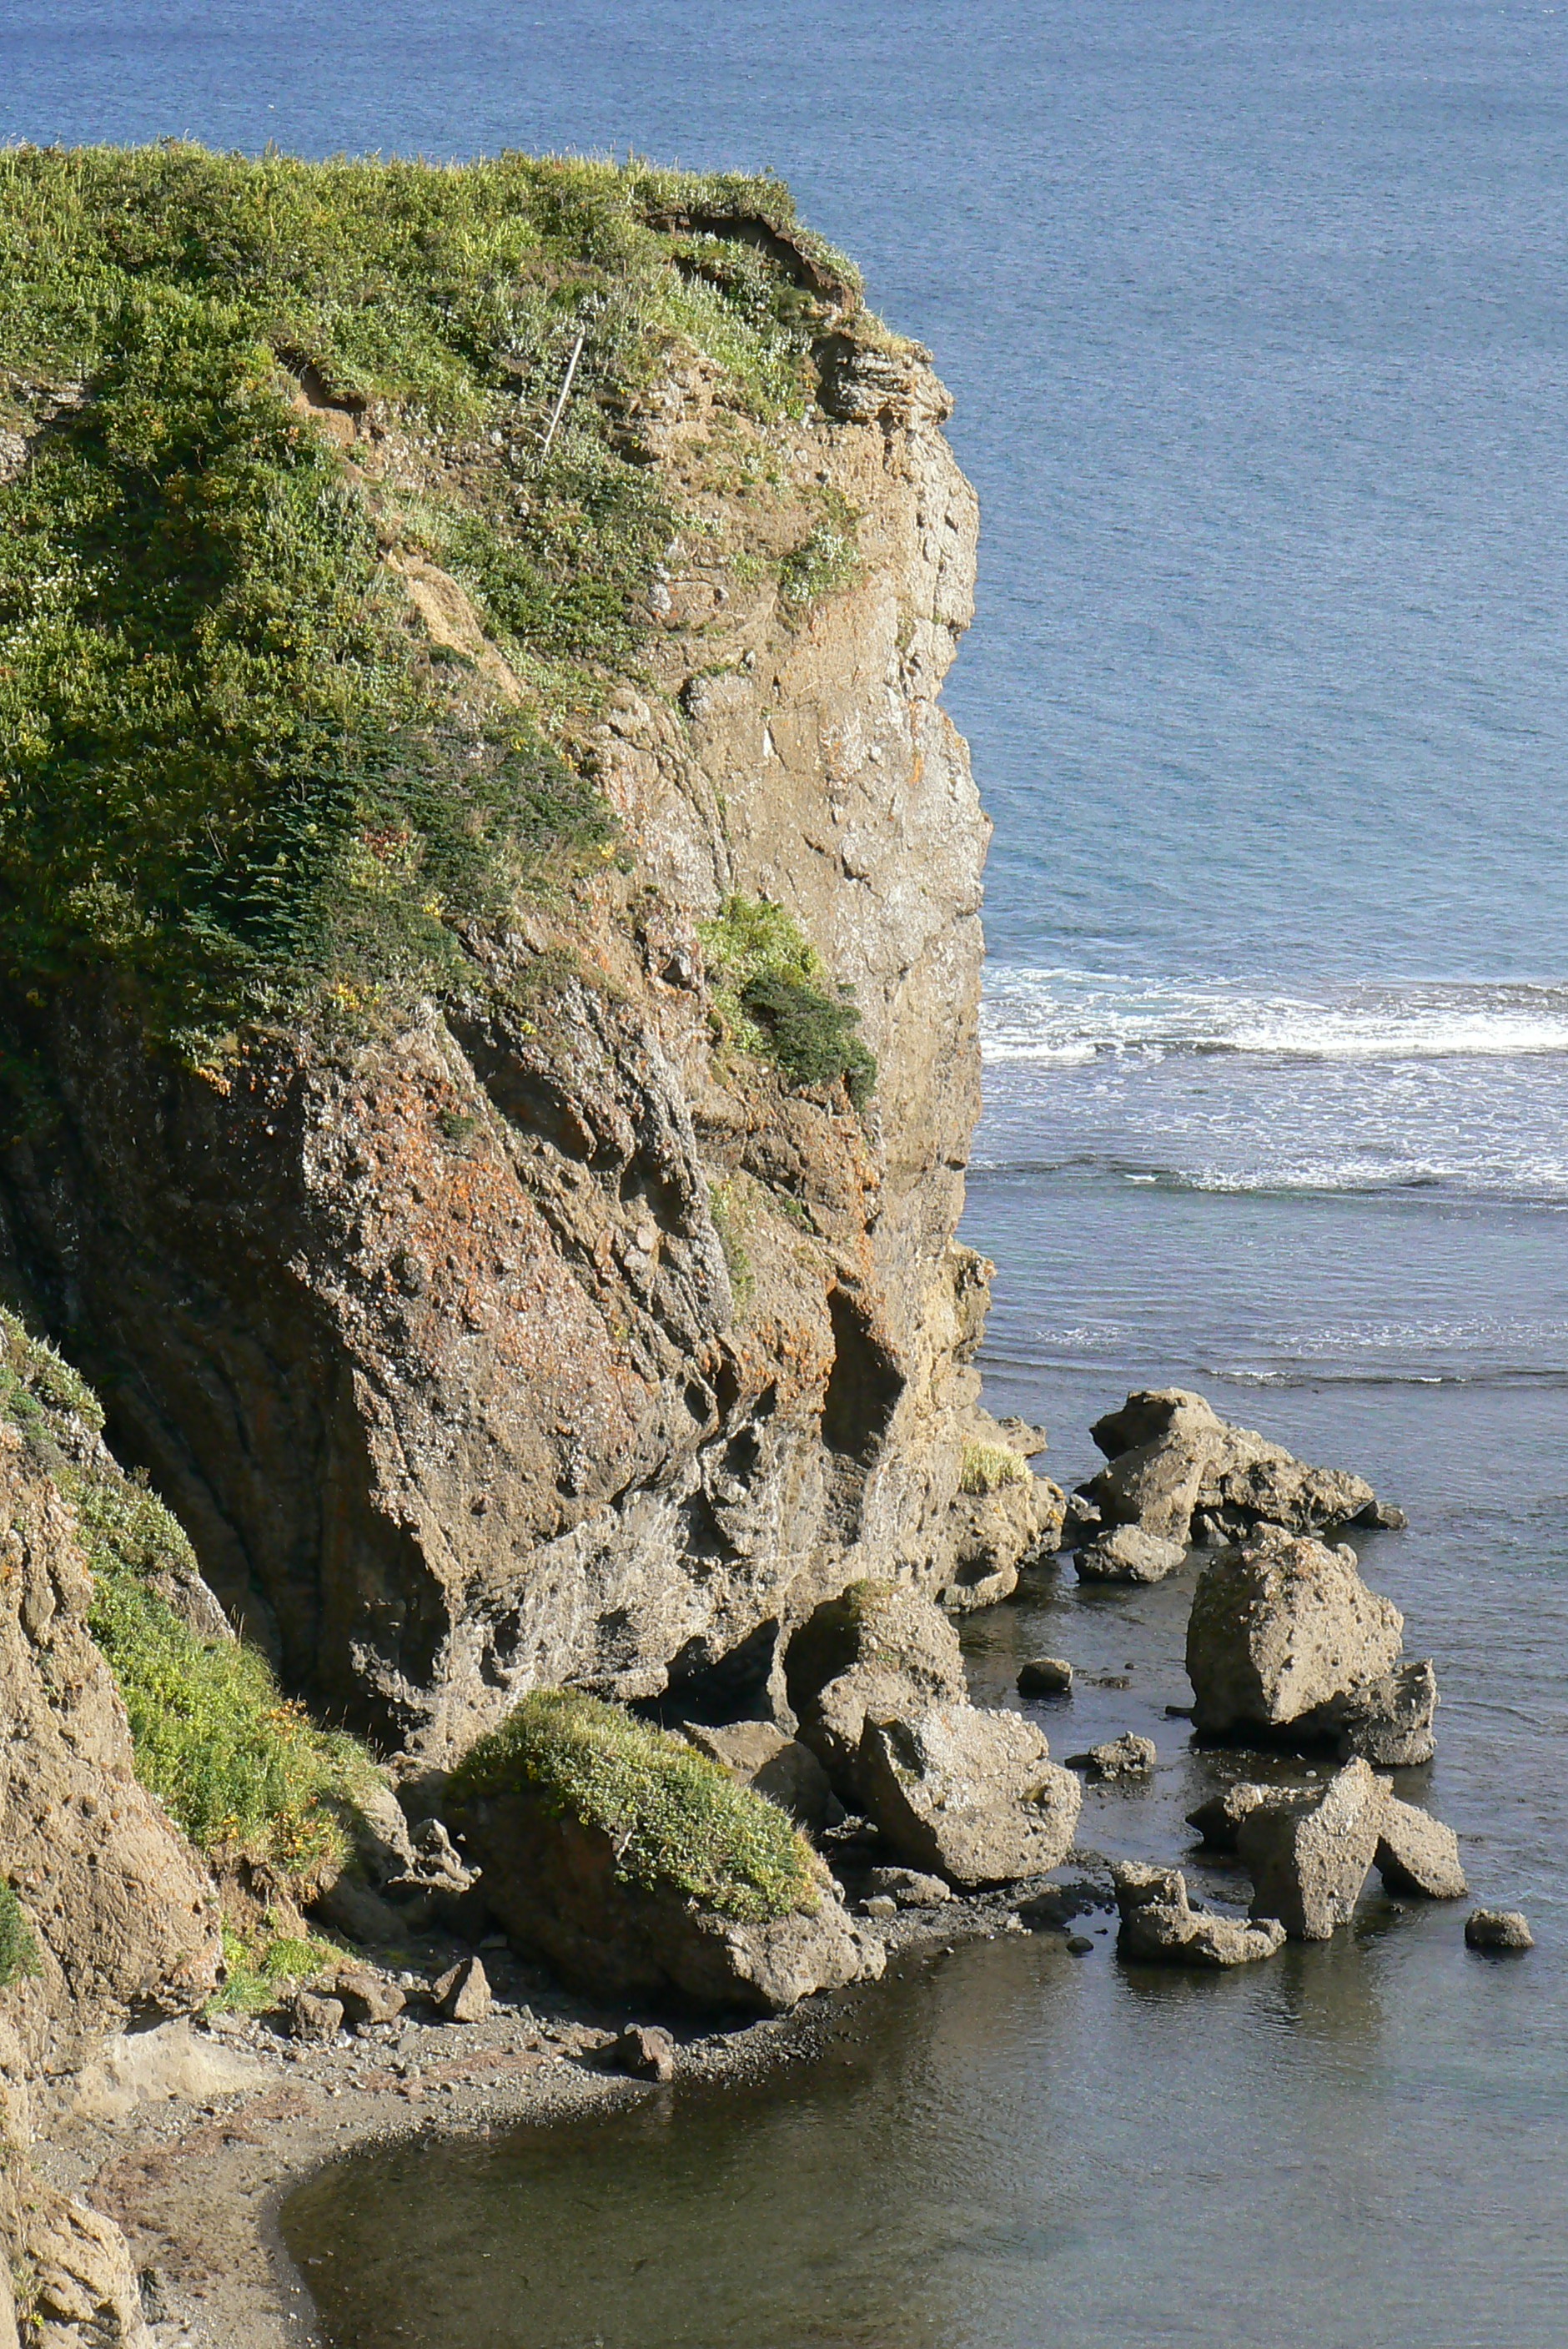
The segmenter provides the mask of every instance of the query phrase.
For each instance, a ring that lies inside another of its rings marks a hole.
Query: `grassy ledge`
[[[773,1061],[794,1086],[830,1085],[842,1080],[852,1106],[862,1112],[870,1103],[877,1075],[876,1059],[857,1033],[861,1015],[844,986],[830,993],[824,964],[788,912],[778,905],[734,894],[715,919],[699,926],[717,1012],[730,1040],[743,1050]]]
[[[618,1706],[576,1692],[542,1689],[522,1699],[500,1727],[479,1742],[454,1774],[453,1795],[470,1798],[537,1787],[560,1809],[608,1834],[616,1843],[622,1879],[651,1889],[671,1885],[699,1904],[740,1921],[762,1922],[818,1906],[820,1877],[808,1845],[779,1809],[736,1783],[722,1767],[675,1737],[639,1721]]]
[[[987,1495],[1005,1486],[1024,1482],[1030,1474],[1021,1455],[1006,1446],[978,1443],[965,1443],[963,1452],[960,1483],[961,1493],[973,1497]]]

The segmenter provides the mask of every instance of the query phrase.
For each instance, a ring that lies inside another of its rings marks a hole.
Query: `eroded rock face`
[[[1458,1837],[1450,1828],[1420,1809],[1386,1793],[1380,1813],[1375,1864],[1388,1890],[1432,1899],[1450,1899],[1464,1897],[1468,1887],[1460,1856]]]
[[[867,1715],[862,1733],[859,1775],[862,1801],[886,1841],[914,1867],[970,1888],[1009,1881],[1058,1867],[1068,1855],[1081,1803],[1081,1789],[1071,1773],[1050,1763],[1047,1739],[1019,1715],[954,1704],[934,1708],[912,1720]]]
[[[1357,1760],[1341,1770],[1322,1792],[1255,1806],[1241,1822],[1236,1847],[1253,1881],[1253,1918],[1278,1920],[1291,1939],[1322,1940],[1350,1920],[1378,1848],[1382,1834],[1386,1785],[1364,1761]]]
[[[1439,1698],[1434,1669],[1430,1660],[1403,1661],[1394,1671],[1339,1694],[1309,1718],[1309,1728],[1335,1744],[1343,1760],[1357,1755],[1380,1767],[1414,1767],[1431,1761],[1437,1749],[1433,1723]]]
[[[1251,1728],[1277,1729],[1300,1722],[1350,1691],[1376,1682],[1391,1670],[1398,1655],[1403,1619],[1392,1602],[1370,1590],[1361,1578],[1354,1551],[1264,1527],[1249,1544],[1223,1551],[1205,1566],[1196,1587],[1187,1633],[1186,1665],[1195,1695],[1194,1722],[1201,1733],[1221,1736]]]
[[[769,492],[703,471],[715,420],[713,382],[695,368],[645,402],[645,459],[702,526],[669,554],[642,661],[650,683],[613,692],[593,750],[630,854],[509,929],[470,936],[475,1003],[427,1007],[398,1033],[353,1046],[256,1033],[201,1075],[142,1051],[131,1008],[85,986],[65,996],[38,1040],[57,1092],[56,1121],[0,1154],[0,1258],[23,1277],[56,1338],[100,1387],[121,1455],[146,1466],[192,1536],[209,1581],[297,1692],[387,1744],[452,1758],[531,1686],[570,1680],[625,1699],[714,1681],[763,1689],[779,1636],[857,1575],[954,1579],[952,1529],[986,1269],[954,1241],[978,1092],[979,881],[988,829],[939,687],[971,612],[976,507],[940,429],[950,403],[922,358],[844,347],[826,356],[821,405],[768,431],[727,410],[725,448],[752,433]],[[833,1087],[792,1092],[767,1063],[714,1052],[711,980],[696,926],[734,891],[782,904],[856,1000],[881,1072],[868,1123]],[[807,608],[787,603],[770,564],[731,564],[723,548],[796,544],[830,494],[859,515],[855,577]]]

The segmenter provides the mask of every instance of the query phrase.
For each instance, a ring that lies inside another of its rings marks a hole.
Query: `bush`
[[[830,994],[822,983],[826,974],[820,957],[783,907],[737,895],[727,900],[717,918],[699,927],[712,980],[715,1004],[726,1027],[741,1048],[774,1061],[793,1086],[827,1085],[843,1079],[851,1104],[862,1112],[869,1104],[877,1076],[876,1060],[856,1032],[861,1015],[844,987]]]
[[[222,1930],[223,1979],[214,1997],[208,2002],[207,2012],[256,2013],[274,2008],[292,1989],[342,1961],[343,1951],[321,1938],[260,1937],[248,1941],[225,1922]]]
[[[972,1496],[985,1495],[1006,1485],[1025,1481],[1029,1473],[1022,1456],[1006,1446],[968,1442],[964,1446],[960,1485],[961,1492]]]
[[[614,1839],[621,1878],[649,1889],[670,1884],[690,1898],[738,1921],[763,1921],[817,1906],[820,1878],[810,1847],[780,1810],[735,1782],[718,1764],[615,1705],[577,1692],[542,1689],[524,1698],[498,1729],[480,1741],[454,1773],[452,1794],[459,1799],[539,1787],[560,1812],[580,1818]]]
[[[12,1885],[0,1878],[0,1989],[7,1988],[20,1979],[36,1975],[40,1969],[39,1951],[35,1931]]]

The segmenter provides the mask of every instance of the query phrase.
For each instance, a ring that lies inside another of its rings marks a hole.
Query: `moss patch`
[[[842,1080],[851,1103],[860,1111],[868,1106],[877,1076],[876,1060],[857,1032],[861,1015],[844,985],[830,992],[825,965],[790,915],[779,905],[735,894],[727,900],[717,917],[699,926],[717,1012],[728,1034],[741,1049],[774,1061],[793,1086],[830,1085]]]
[[[321,1938],[260,1937],[249,1942],[226,1923],[222,1929],[223,1980],[215,1996],[208,2003],[207,2012],[257,2013],[274,2008],[290,1992],[316,1974],[341,1964],[344,1951]]]
[[[526,1696],[498,1730],[480,1741],[454,1774],[454,1795],[465,1798],[538,1787],[559,1807],[614,1838],[622,1878],[650,1889],[670,1886],[717,1912],[742,1921],[764,1921],[818,1905],[819,1878],[810,1848],[780,1810],[732,1780],[718,1764],[666,1733],[642,1723],[619,1707],[576,1692],[546,1690]]]
[[[983,1496],[1006,1485],[1025,1481],[1029,1473],[1022,1457],[1008,1447],[981,1443],[966,1443],[964,1446],[959,1490],[969,1496]]]

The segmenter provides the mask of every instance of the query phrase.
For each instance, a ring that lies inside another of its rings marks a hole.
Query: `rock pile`
[[[1185,1879],[1179,1871],[1120,1862],[1112,1870],[1120,1920],[1119,1946],[1130,1956],[1209,1969],[1226,1968],[1271,1957],[1284,1944],[1284,1928],[1276,1921],[1252,1922],[1191,1907]]]

